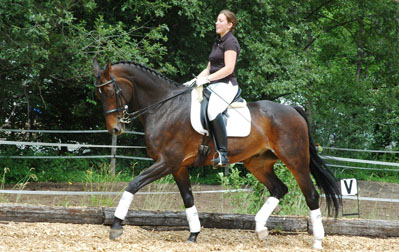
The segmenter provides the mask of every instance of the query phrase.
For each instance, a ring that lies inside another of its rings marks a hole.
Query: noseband
[[[117,84],[113,75],[112,74],[110,75],[111,79],[111,80],[99,84],[95,83],[94,85],[96,88],[100,88],[107,85],[112,84],[113,84],[115,91],[117,108],[109,110],[104,112],[105,115],[110,114],[116,112],[118,112],[118,118],[121,123],[129,124],[132,121],[129,117],[128,109],[128,105],[126,103],[125,106],[122,105],[122,98],[125,102],[127,101],[125,97],[123,95],[122,90]]]

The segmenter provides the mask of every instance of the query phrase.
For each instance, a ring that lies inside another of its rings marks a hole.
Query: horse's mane
[[[164,75],[153,69],[149,67],[142,64],[138,63],[134,61],[120,61],[115,63],[111,64],[113,65],[122,64],[127,64],[130,66],[132,66],[143,70],[150,73],[155,76],[167,81],[167,82],[176,86],[177,86],[180,84],[170,79]]]

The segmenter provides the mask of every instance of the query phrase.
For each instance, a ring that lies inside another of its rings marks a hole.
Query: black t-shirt
[[[240,46],[237,39],[230,30],[226,35],[221,38],[218,36],[215,43],[213,45],[212,50],[209,56],[210,68],[210,74],[211,74],[219,70],[225,66],[224,59],[224,55],[225,51],[232,50],[237,53],[236,63],[240,52]],[[223,82],[227,83],[231,81],[233,85],[238,85],[235,75],[235,68],[232,74],[224,78],[219,80],[213,81],[210,83]]]

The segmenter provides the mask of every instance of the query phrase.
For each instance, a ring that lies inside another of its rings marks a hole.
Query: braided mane
[[[134,67],[141,69],[152,74],[153,75],[165,80],[169,83],[174,85],[177,86],[180,84],[170,79],[164,75],[153,69],[149,67],[142,64],[138,63],[134,61],[120,61],[118,62],[114,63],[111,65],[123,64],[127,64]]]

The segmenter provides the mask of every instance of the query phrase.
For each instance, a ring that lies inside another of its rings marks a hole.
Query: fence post
[[[112,134],[112,146],[113,146],[111,149],[111,156],[112,154],[110,166],[112,176],[115,176],[115,169],[116,159],[115,157],[117,148],[114,147],[115,146],[117,145],[117,136],[116,134]]]

